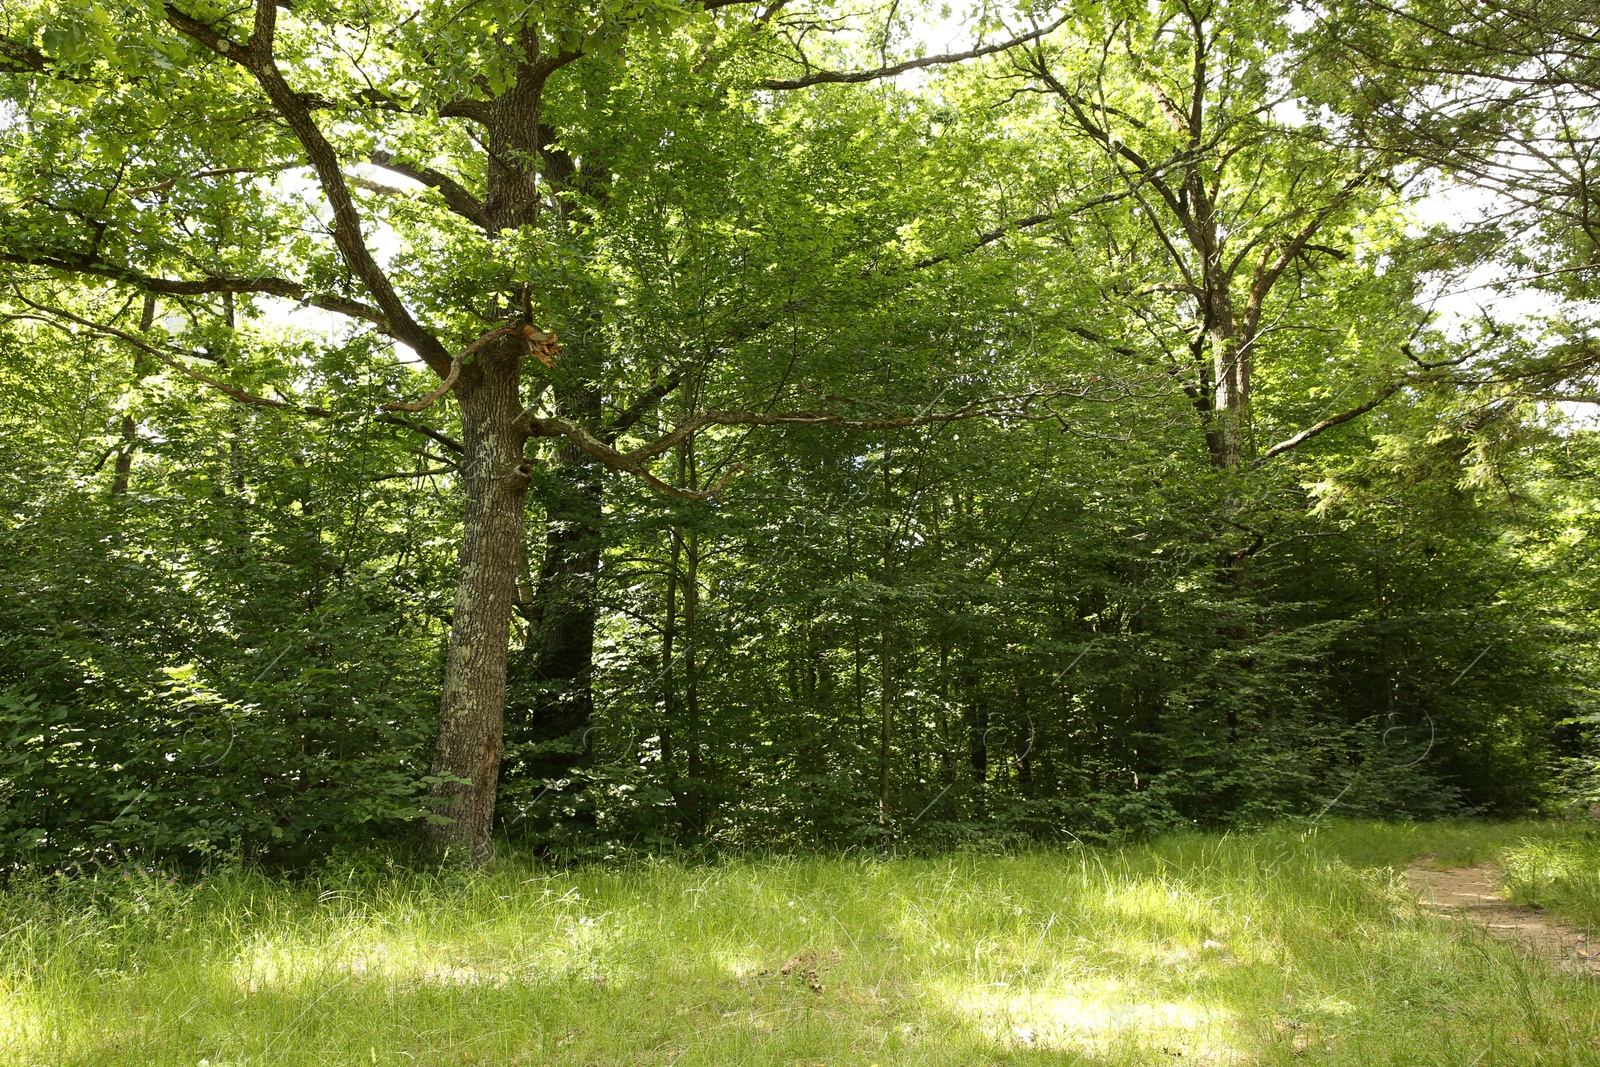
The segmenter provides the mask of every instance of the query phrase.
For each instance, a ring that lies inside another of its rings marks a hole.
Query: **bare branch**
[[[385,196],[404,196],[409,191],[393,186],[387,185],[367,178],[359,174],[351,174],[349,179],[355,187],[366,191]]]
[[[483,204],[464,187],[447,175],[427,167],[413,164],[396,158],[392,153],[378,149],[369,156],[373,164],[413,180],[438,191],[450,209],[485,230],[490,230],[490,221]]]
[[[461,365],[461,356],[452,359],[449,371],[440,385],[421,400],[416,402],[394,402],[381,405],[381,410],[388,411],[420,412],[428,408],[441,397],[453,388],[459,376]]]
[[[478,351],[497,339],[514,336],[522,340],[527,352],[549,367],[553,367],[560,350],[556,335],[543,333],[526,323],[520,322],[495,328],[486,332],[451,358],[448,372],[439,386],[420,401],[412,402],[392,402],[381,405],[381,410],[413,413],[425,410],[454,387],[459,377],[462,364]]]
[[[375,323],[387,331],[388,323],[382,312],[372,306],[342,297],[312,291],[298,282],[269,276],[254,277],[210,276],[198,279],[174,279],[154,277],[128,267],[101,259],[96,256],[79,254],[57,255],[32,255],[0,251],[0,262],[24,266],[43,267],[68,273],[93,275],[124,283],[146,292],[172,296],[198,296],[219,293],[256,293],[293,299],[329,311]]]
[[[1272,458],[1290,450],[1330,429],[1352,420],[1376,408],[1405,384],[1407,380],[1401,379],[1383,388],[1377,396],[1362,404],[1324,419],[1265,450],[1254,462],[1254,466],[1261,466]]]
[[[856,84],[894,76],[911,70],[958,63],[1005,51],[1039,39],[1063,25],[1067,21],[1068,15],[1063,15],[1048,25],[1005,42],[977,47],[964,52],[935,55],[869,70],[847,72],[817,71],[795,79],[770,79],[758,83],[760,88],[775,90],[793,90],[821,84]]]

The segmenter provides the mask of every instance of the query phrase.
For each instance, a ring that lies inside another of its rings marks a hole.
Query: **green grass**
[[[1548,824],[1332,825],[1308,834],[1291,828],[1246,835],[1178,836],[1138,847],[927,859],[751,858],[696,865],[662,861],[553,873],[511,858],[485,874],[377,872],[290,882],[245,870],[184,885],[149,876],[57,886],[18,879],[0,898],[0,1065],[177,1064],[740,1064],[776,1065],[1003,1064],[1600,1064],[1600,983],[1557,974],[1463,927],[1420,913],[1398,871],[1420,855],[1444,864],[1576,850],[1589,838]]]
[[[1514,899],[1550,910],[1578,926],[1600,928],[1600,832],[1591,829],[1557,836],[1543,835],[1503,851],[1497,858],[1506,875],[1506,885]]]

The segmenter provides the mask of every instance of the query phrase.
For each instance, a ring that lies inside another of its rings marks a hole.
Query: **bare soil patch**
[[[1518,944],[1530,953],[1570,973],[1600,976],[1600,947],[1590,947],[1590,932],[1529,907],[1512,903],[1505,896],[1501,872],[1495,865],[1486,863],[1473,866],[1441,870],[1415,865],[1405,873],[1422,906],[1429,911],[1480,927],[1496,939]]]

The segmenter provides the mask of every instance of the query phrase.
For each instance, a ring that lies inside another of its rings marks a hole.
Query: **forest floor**
[[[134,871],[96,878],[13,877],[0,896],[0,1064],[10,1067],[85,1065],[600,1065],[643,1064],[861,1067],[903,1065],[1417,1065],[1600,1064],[1600,982],[1585,971],[1577,939],[1600,920],[1600,840],[1591,828],[1549,823],[1336,824],[1223,835],[1185,834],[1124,848],[1043,850],[1012,855],[747,857],[701,863],[664,859],[556,872],[510,856],[483,873],[406,871],[371,858],[293,879],[243,869],[180,880]]]

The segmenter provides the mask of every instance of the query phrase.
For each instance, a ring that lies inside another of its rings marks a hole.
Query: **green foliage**
[[[270,412],[253,415],[183,383],[142,378],[131,397],[81,392],[85,407],[42,418],[44,408],[11,409],[3,448],[13,473],[49,456],[50,469],[6,482],[0,513],[3,607],[0,611],[0,845],[9,863],[50,864],[128,854],[202,858],[226,851],[293,859],[369,838],[418,817],[438,646],[438,580],[449,559],[437,549],[436,501],[370,478],[406,455],[390,430],[328,431]],[[143,416],[130,492],[107,496],[107,458],[121,446],[113,408],[132,401]],[[126,372],[126,365],[97,345],[78,346],[71,369],[88,382]],[[64,350],[39,330],[6,351],[11,360]]]
[[[1589,929],[1600,919],[1600,835],[1595,830],[1593,817],[1586,814],[1569,832],[1546,840],[1529,841],[1500,854],[1499,861],[1505,877],[1506,888],[1514,900],[1547,909]]]
[[[707,502],[667,498],[544,437],[528,446],[532,483],[514,633],[500,827],[507,838],[564,859],[674,846],[981,849],[1345,815],[1519,814],[1558,802],[1557,771],[1589,802],[1596,787],[1595,432],[1557,421],[1542,390],[1593,354],[1577,319],[1538,335],[1436,321],[1423,297],[1444,276],[1492,258],[1565,270],[1582,256],[1581,225],[1547,220],[1560,254],[1415,223],[1417,176],[1447,163],[1376,131],[1423,88],[1404,67],[1351,79],[1388,30],[1401,58],[1428,36],[1359,5],[1327,15],[1345,35],[1323,40],[1277,3],[1082,5],[1034,50],[890,81],[776,92],[759,83],[825,61],[841,70],[883,62],[906,26],[857,33],[844,7],[740,13],[653,2],[373,5],[314,0],[280,12],[275,58],[343,165],[398,299],[452,352],[523,309],[562,338],[561,361],[521,383],[536,412],[585,410],[631,449],[701,412],[810,412],[888,421],[1020,394],[1015,416],[868,429],[718,426],[661,448],[654,474]],[[0,836],[6,864],[61,864],[114,853],[202,863],[227,853],[295,863],[418,823],[456,584],[462,481],[449,442],[461,415],[446,396],[408,428],[380,406],[430,391],[336,241],[296,140],[244,69],[178,32],[161,6],[28,2],[0,15],[0,263]],[[462,114],[554,55],[540,99],[539,211],[491,234],[449,202],[448,182],[484,196],[497,149]],[[577,584],[599,622],[584,676],[553,681],[534,670],[557,595],[536,559],[591,503],[601,566]],[[1230,300],[1253,325],[1242,461],[1217,463],[1214,359],[1242,336],[1216,309]],[[592,683],[596,716],[566,738],[540,735],[537,709]],[[242,8],[193,7],[236,43],[254,32]],[[374,180],[379,152],[430,179],[410,192]],[[1470,114],[1448,129],[1498,144]]]

